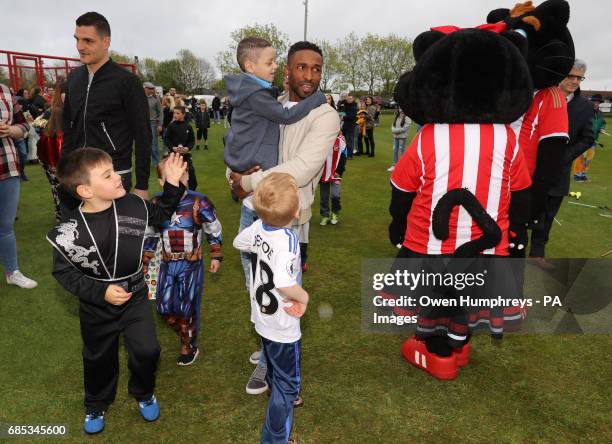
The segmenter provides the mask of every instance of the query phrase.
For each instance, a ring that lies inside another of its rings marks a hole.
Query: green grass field
[[[302,366],[304,407],[296,411],[293,436],[301,443],[540,442],[612,442],[612,361],[607,351],[612,347],[612,335],[583,336],[565,335],[508,335],[501,348],[492,345],[487,335],[475,336],[472,362],[454,382],[440,382],[404,362],[399,351],[405,335],[364,334],[361,329],[360,290],[361,259],[392,257],[397,253],[387,240],[389,189],[387,169],[391,161],[390,116],[385,115],[375,133],[378,154],[375,159],[359,158],[348,162],[342,193],[342,209],[338,226],[319,227],[318,198],[313,209],[309,255],[310,270],[304,275],[304,284],[311,296],[310,310],[302,320],[303,340]],[[249,320],[249,304],[238,253],[230,246],[238,227],[239,205],[232,201],[225,182],[221,139],[223,127],[212,125],[208,151],[193,152],[200,190],[213,199],[224,227],[225,259],[218,275],[206,274],[202,310],[201,355],[192,367],[177,367],[175,360],[179,347],[178,338],[158,320],[158,335],[162,348],[156,392],[162,411],[160,420],[149,425],[140,418],[135,401],[127,395],[126,356],[122,349],[120,381],[117,398],[107,414],[106,431],[87,442],[145,442],[258,443],[267,397],[246,395],[244,387],[253,368],[247,358],[259,345]],[[30,181],[23,184],[16,231],[21,270],[40,282],[36,290],[23,290],[0,283],[0,424],[65,424],[70,428],[66,442],[83,442],[87,439],[82,431],[82,368],[77,299],[60,288],[51,275],[51,248],[43,238],[54,223],[49,187],[41,167],[34,165],[26,167]],[[612,220],[598,215],[603,211],[567,204],[567,198],[553,227],[548,254],[552,257],[596,258],[612,248]],[[612,183],[612,139],[603,137],[605,148],[598,150],[587,183],[572,184],[572,189],[583,193],[580,203],[612,206],[610,191]],[[317,308],[324,303],[333,307],[332,319],[320,318]],[[156,192],[160,187],[152,179],[151,188]]]

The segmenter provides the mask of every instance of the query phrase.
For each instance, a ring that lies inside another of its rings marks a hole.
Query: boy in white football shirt
[[[263,179],[255,190],[253,203],[259,219],[240,233],[233,242],[234,247],[251,255],[250,291],[251,305],[251,318],[257,332],[262,338],[263,350],[268,366],[266,379],[271,392],[261,437],[261,443],[287,443],[291,432],[294,404],[300,390],[300,353],[301,343],[300,318],[306,310],[309,295],[298,283],[300,264],[299,239],[291,228],[292,221],[299,216],[300,205],[297,185],[293,177],[285,173],[272,173]]]

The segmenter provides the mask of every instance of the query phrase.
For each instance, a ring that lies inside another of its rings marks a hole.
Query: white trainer
[[[17,270],[12,273],[6,275],[7,284],[12,285],[16,285],[22,288],[27,289],[31,289],[37,287],[38,283],[35,281],[25,276],[18,270]]]

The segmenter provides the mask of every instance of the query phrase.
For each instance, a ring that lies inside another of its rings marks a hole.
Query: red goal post
[[[81,65],[81,63],[78,58],[45,55],[19,52],[4,50],[0,50],[0,68],[4,68],[8,69],[9,86],[16,91],[22,88],[28,88],[37,86],[44,90],[45,83],[55,84],[59,78],[67,78],[69,72]],[[135,74],[138,72],[135,64],[118,63]]]

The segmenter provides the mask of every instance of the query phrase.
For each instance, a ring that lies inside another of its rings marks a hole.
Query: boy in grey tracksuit
[[[237,57],[242,73],[235,75],[226,75],[225,79],[229,101],[233,104],[232,125],[224,140],[225,145],[224,160],[230,169],[237,172],[243,172],[257,165],[266,170],[278,164],[279,124],[292,124],[302,119],[312,110],[325,103],[325,95],[319,91],[288,109],[277,101],[278,92],[272,85],[277,66],[275,62],[275,49],[264,39],[250,37],[240,42],[237,51]]]

